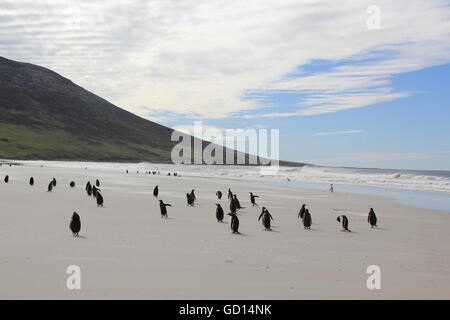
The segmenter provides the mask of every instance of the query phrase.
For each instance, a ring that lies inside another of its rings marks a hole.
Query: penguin
[[[220,190],[216,192],[216,197],[217,195],[218,200],[221,200],[222,196],[222,192]]]
[[[9,175],[6,175],[4,179],[4,182],[7,183],[9,182]]]
[[[52,181],[53,187],[56,187],[57,182],[55,178],[54,177]]]
[[[256,201],[255,203],[255,198],[260,196],[256,195],[253,195],[252,191],[251,193],[250,191],[250,200],[252,204],[252,206],[257,206]]]
[[[99,191],[101,190],[99,189],[94,185],[93,187],[92,185],[92,195],[95,197],[97,197],[98,190]]]
[[[74,188],[75,186],[75,182],[73,181],[71,181],[70,184],[69,184],[71,188]]]
[[[194,199],[192,196],[192,194],[188,193],[186,193],[187,203],[188,206],[194,206],[195,197]]]
[[[220,204],[216,204],[217,208],[216,209],[216,216],[217,222],[223,222],[224,214],[223,208],[222,208]]]
[[[229,206],[231,213],[236,213],[237,209],[237,207],[236,203],[233,198],[232,198],[230,202],[230,206]]]
[[[311,223],[312,225],[312,220],[311,215],[308,209],[306,209],[303,216],[303,223],[304,229],[310,229]]]
[[[337,221],[341,223],[343,228],[342,232],[343,231],[351,232],[350,231],[348,228],[348,220],[346,216],[344,215],[340,215],[342,216],[337,217]]]
[[[100,187],[100,182],[97,178],[96,181],[95,185],[98,187]]]
[[[242,208],[236,194],[234,194],[233,197],[233,199],[235,203],[236,207],[239,211],[240,208],[241,210]]]
[[[29,182],[30,186],[33,186],[34,184],[34,178],[32,177],[30,177]]]
[[[85,188],[87,192],[88,190],[91,186],[91,184],[89,180],[86,184],[86,187]]]
[[[154,197],[158,197],[159,191],[158,185],[156,185],[153,191],[153,195]]]
[[[162,218],[168,218],[167,212],[167,208],[166,208],[167,206],[171,207],[171,205],[170,204],[166,204],[161,200],[159,200],[160,205],[161,217]]]
[[[103,203],[104,201],[103,197],[100,192],[97,191],[96,194],[96,198],[97,206],[99,206],[103,207]]]
[[[377,227],[377,218],[375,213],[373,209],[374,208],[371,208],[369,213],[368,216],[368,222],[371,226],[371,228]]]
[[[78,216],[77,212],[73,212],[70,223],[70,229],[72,232],[73,236],[77,236],[78,238],[78,235],[81,229],[81,223],[79,215]]]
[[[52,192],[53,188],[53,181],[51,181],[48,186],[48,188],[47,192]]]
[[[233,199],[233,194],[230,188],[228,190],[228,198],[229,200]]]
[[[239,230],[238,232],[239,226],[239,220],[237,216],[234,212],[228,213],[229,216],[231,216],[231,222],[230,226],[233,234],[239,234]]]
[[[192,199],[193,197],[194,202],[196,199],[196,197],[194,191],[196,190],[192,189],[190,195]]]
[[[306,210],[306,204],[302,204],[302,206],[298,214],[298,218],[302,219],[302,220],[304,219],[304,215]]]
[[[126,171],[127,175],[129,172],[127,169]]]
[[[89,182],[88,185],[86,187],[86,191],[89,197],[90,196],[91,196],[93,191],[92,188],[91,184]]]
[[[262,223],[265,229],[265,231],[272,231],[271,226],[271,220],[273,220],[273,218],[269,212],[265,207],[262,207],[262,210],[260,215],[258,219],[258,221],[260,221],[262,217]]]

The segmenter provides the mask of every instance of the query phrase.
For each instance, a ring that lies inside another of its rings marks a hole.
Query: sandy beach
[[[382,197],[274,186],[225,178],[218,178],[156,175],[108,170],[15,166],[0,166],[0,198],[0,299],[450,299],[450,213],[410,207]],[[217,223],[215,217],[216,190],[221,190],[225,195],[219,202],[228,213],[227,188],[237,194],[244,209],[238,211],[241,235],[231,234],[229,221]],[[89,180],[93,183],[99,178],[105,203],[103,208],[97,206],[95,200],[85,193],[85,184]],[[67,269],[71,264],[81,267],[81,290],[66,289]],[[377,264],[381,269],[381,290],[368,290],[366,268]],[[312,215],[312,230],[304,230],[297,216],[301,203],[306,203]],[[265,231],[257,219],[262,206],[266,206],[274,218],[272,232]],[[168,210],[169,219],[161,219],[158,201],[152,195],[154,185],[160,185],[160,199],[173,205]],[[74,210],[81,216],[82,229],[79,237],[73,237],[69,229],[70,218]],[[372,206],[379,218],[378,228],[372,230],[367,222],[367,213]],[[342,214],[348,216],[351,233],[342,232],[336,217]],[[195,188],[197,199],[194,207],[187,207],[185,193]],[[58,183],[53,192],[46,192],[48,183],[54,176]],[[258,207],[252,207],[249,200],[249,191],[257,195]],[[29,176],[34,176],[35,186],[28,185]],[[8,173],[10,182],[4,183],[3,178]],[[70,181],[75,181],[77,187],[70,189]]]

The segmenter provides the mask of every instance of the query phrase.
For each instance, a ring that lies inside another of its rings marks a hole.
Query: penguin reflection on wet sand
[[[228,213],[229,216],[231,216],[231,221],[230,226],[233,234],[239,234],[239,220],[237,216],[234,212]]]
[[[341,231],[344,231],[351,232],[348,228],[348,220],[346,216],[344,215],[340,215],[342,216],[337,217],[337,221],[341,223],[343,228]]]
[[[377,227],[377,218],[375,213],[373,209],[374,208],[371,208],[369,213],[368,216],[368,222],[371,226],[371,228]]]
[[[222,192],[220,190],[216,192],[216,197],[217,195],[218,200],[221,200],[222,196]]]
[[[308,209],[306,209],[303,218],[303,223],[304,229],[308,229],[309,230],[312,224],[312,220],[311,215]]]
[[[186,194],[187,205],[189,206],[192,206],[193,208],[195,199],[192,195],[193,194],[187,193]]]
[[[78,238],[78,235],[81,229],[81,223],[79,215],[78,216],[77,212],[73,212],[70,223],[70,228],[72,232],[73,236],[77,236]]]
[[[99,191],[97,191],[96,194],[96,198],[97,206],[99,206],[103,207],[104,200],[103,197]],[[99,190],[98,188],[97,190]],[[94,187],[95,189],[95,186]]]
[[[304,219],[304,215],[306,210],[306,204],[302,204],[302,206],[298,214],[298,218],[302,219],[302,220]]]
[[[256,201],[255,203],[255,198],[260,197],[257,195],[253,195],[252,191],[251,193],[250,191],[250,200],[252,204],[252,206],[257,206]]]
[[[6,175],[4,179],[4,182],[7,183],[9,182],[9,175]]]
[[[220,204],[217,203],[216,206],[217,206],[216,211],[216,216],[217,222],[223,222],[224,214],[224,213],[223,209]]]
[[[162,201],[164,200],[159,200],[161,214],[161,218],[168,218],[167,209],[166,207],[168,206],[171,207],[171,205],[170,204],[166,204]]]
[[[48,183],[48,188],[47,192],[52,192],[53,188],[53,181],[50,181],[49,185]]]
[[[154,197],[158,197],[159,191],[158,185],[156,185],[153,191],[153,195]]]
[[[273,218],[269,212],[265,207],[262,207],[262,211],[258,219],[259,222],[262,218],[262,223],[265,229],[265,231],[272,231],[271,226],[271,220],[273,220]]]
[[[34,178],[32,177],[30,177],[29,182],[30,186],[33,186],[34,184]]]

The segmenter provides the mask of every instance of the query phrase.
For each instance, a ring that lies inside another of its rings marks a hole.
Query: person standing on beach
[[[334,189],[333,184],[330,184],[329,192],[330,191],[332,194],[334,191]]]

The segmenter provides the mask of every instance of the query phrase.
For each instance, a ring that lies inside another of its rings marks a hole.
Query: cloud
[[[344,131],[328,132],[322,132],[312,134],[315,136],[323,136],[334,135],[351,134],[355,134],[365,132],[364,130],[346,130],[348,131]]]
[[[370,30],[366,28],[367,7],[373,4],[372,0],[350,1],[331,1],[265,0],[255,1],[225,0],[205,1],[193,0],[171,1],[162,0],[140,1],[0,0],[0,52],[8,58],[35,63],[50,68],[121,107],[144,117],[151,117],[147,110],[162,111],[198,118],[301,116],[313,115],[363,107],[408,96],[413,92],[396,91],[391,79],[396,75],[450,62],[450,9],[446,1],[437,0],[423,1],[419,0],[377,1],[381,9],[381,30]],[[267,112],[266,95],[274,92],[281,95],[288,92],[302,95],[293,110],[287,110],[280,105],[275,111]],[[320,68],[311,72],[304,71],[316,61],[324,61],[336,66],[324,70]],[[250,98],[246,95],[250,91],[259,92]]]

